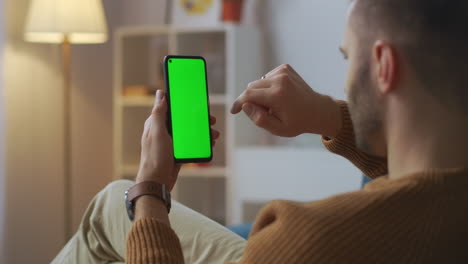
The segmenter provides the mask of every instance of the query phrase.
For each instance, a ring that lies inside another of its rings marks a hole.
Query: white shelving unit
[[[151,110],[154,100],[154,95],[140,96],[124,96],[124,88],[128,86],[141,85],[155,89],[163,89],[162,62],[165,55],[203,55],[207,61],[208,79],[210,94],[210,113],[218,118],[218,124],[214,127],[223,133],[214,150],[214,160],[209,166],[186,165],[180,172],[180,179],[172,195],[181,202],[222,223],[232,223],[232,197],[231,174],[235,148],[259,143],[261,133],[243,117],[235,117],[229,114],[230,107],[235,98],[243,91],[249,82],[257,79],[264,74],[261,44],[261,35],[256,28],[231,25],[210,28],[185,28],[165,26],[121,28],[115,32],[114,64],[114,179],[134,179],[139,166],[140,140],[144,122]]]

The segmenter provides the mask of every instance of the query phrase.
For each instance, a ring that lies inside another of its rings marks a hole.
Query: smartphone
[[[164,71],[167,101],[168,103],[168,130],[172,137],[173,141],[174,158],[177,163],[206,163],[211,161],[213,156],[212,150],[210,120],[209,98],[207,80],[206,62],[203,57],[187,56],[166,56],[164,60]]]

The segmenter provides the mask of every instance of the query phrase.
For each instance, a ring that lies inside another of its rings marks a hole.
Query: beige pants
[[[117,181],[109,185],[96,196],[88,207],[78,231],[62,250],[52,263],[125,263],[126,239],[132,224],[128,219],[124,204],[124,191],[135,183],[128,181]],[[214,264],[236,261],[241,257],[246,241],[219,224],[174,201],[170,216],[171,225],[180,239],[186,264],[195,263]]]

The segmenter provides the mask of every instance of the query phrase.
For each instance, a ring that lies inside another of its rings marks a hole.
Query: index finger
[[[269,88],[271,85],[271,80],[270,80],[263,79],[259,80],[249,83],[247,88],[236,100],[232,108],[231,109],[231,113],[236,114],[241,111],[242,105],[239,106],[235,103],[244,97],[246,96],[246,94],[249,90],[258,89],[262,89]]]
[[[286,73],[287,74],[292,78],[296,80],[301,79],[301,77],[300,76],[292,66],[288,64],[283,64],[274,69],[265,75],[265,77],[266,79],[271,78],[278,74],[282,74]]]
[[[279,65],[281,66],[278,66],[269,72],[264,76],[266,79],[271,77],[279,71],[284,68],[284,65]]]

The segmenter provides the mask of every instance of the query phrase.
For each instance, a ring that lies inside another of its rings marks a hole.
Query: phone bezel
[[[167,118],[167,125],[169,133],[172,138],[172,120],[171,111],[170,94],[169,73],[168,68],[168,64],[170,59],[198,59],[203,60],[205,69],[206,90],[207,94],[208,114],[208,121],[211,153],[210,157],[204,158],[181,159],[177,159],[174,153],[173,157],[177,164],[190,163],[207,163],[212,161],[213,157],[213,149],[211,129],[210,121],[210,103],[209,99],[208,78],[206,62],[205,58],[198,56],[185,56],[173,55],[169,55],[164,58],[164,66],[163,66],[165,86],[166,97],[168,105]]]

